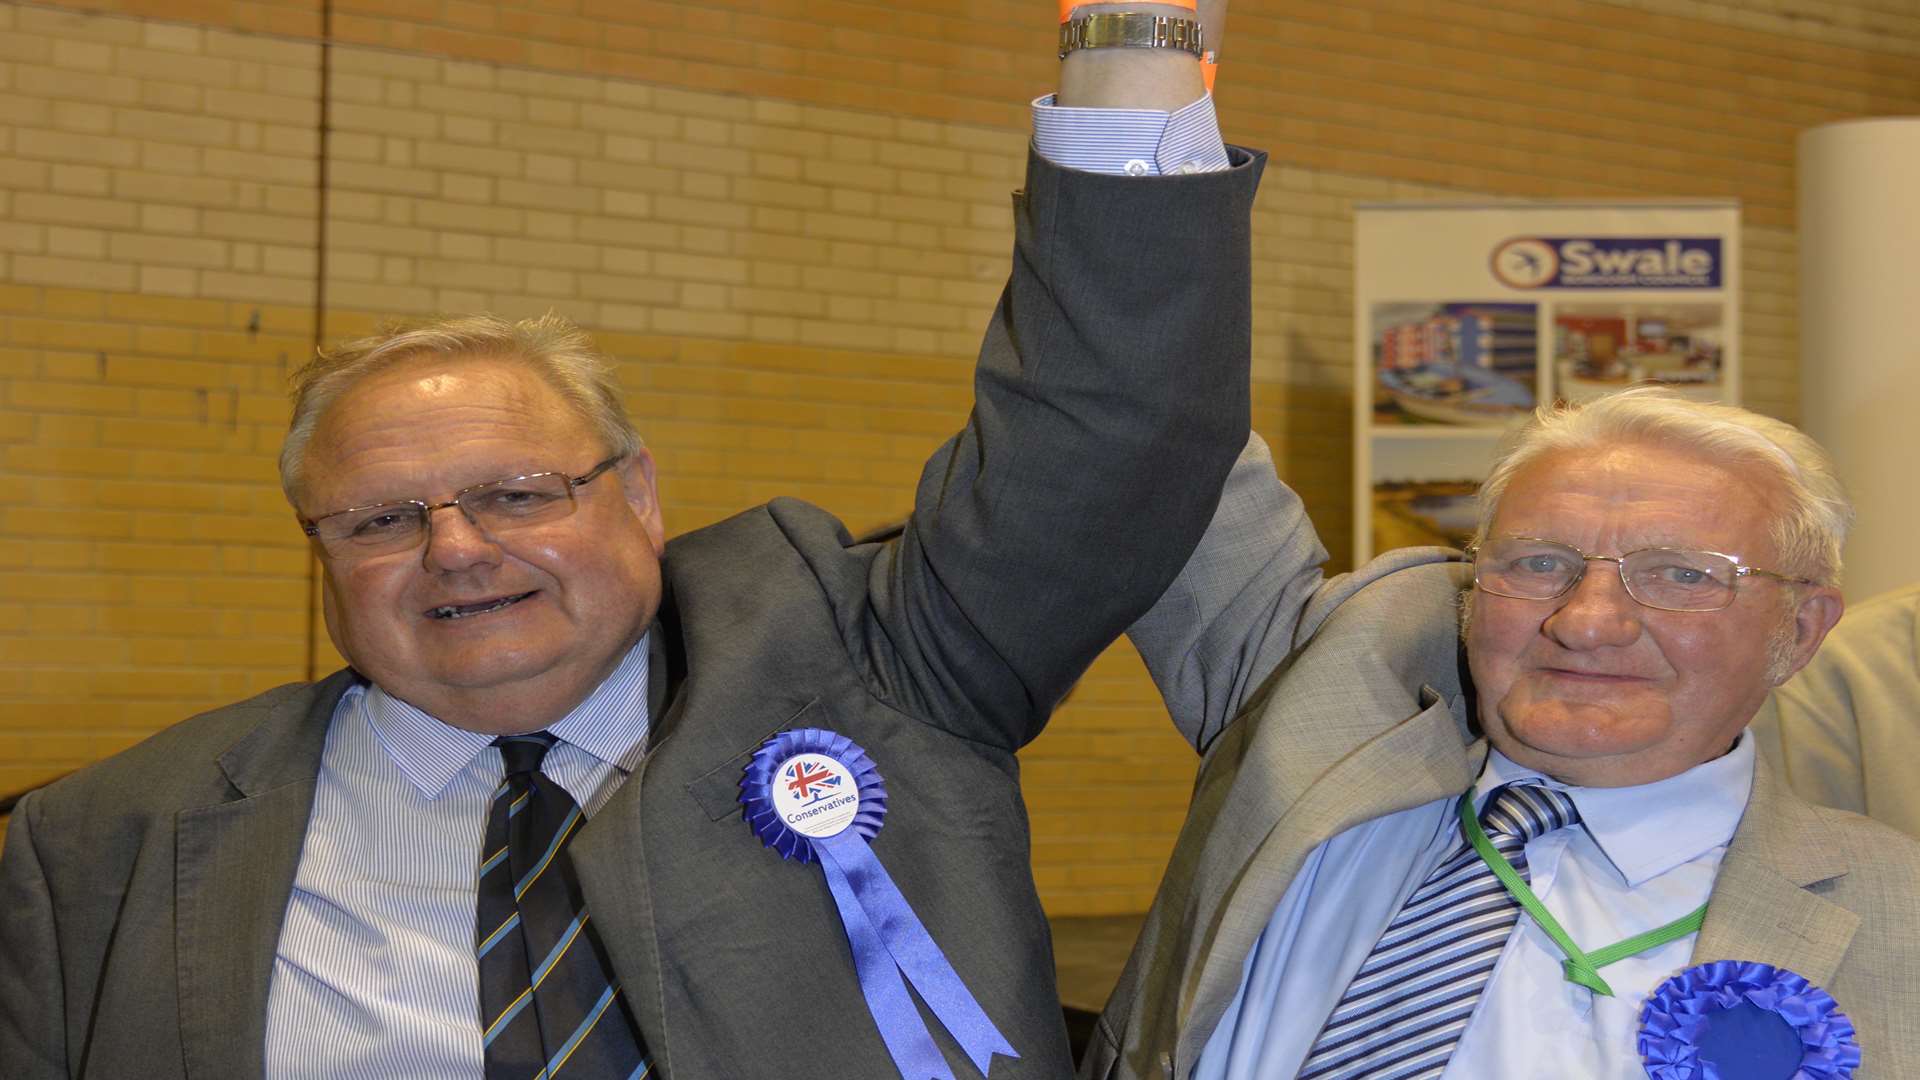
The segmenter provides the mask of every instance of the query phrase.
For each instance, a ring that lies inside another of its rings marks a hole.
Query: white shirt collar
[[[359,704],[384,751],[413,786],[427,799],[437,799],[456,776],[492,742],[493,736],[450,726],[375,685],[364,686]],[[563,718],[545,730],[629,775],[644,753],[648,729],[649,634],[632,647],[609,676]]]
[[[1631,888],[1729,842],[1742,818],[1751,790],[1755,759],[1754,739],[1744,731],[1732,751],[1677,775],[1648,784],[1626,787],[1574,787],[1519,765],[1496,750],[1490,752],[1487,763],[1474,788],[1475,806],[1481,806],[1496,787],[1531,777],[1570,795],[1580,812],[1581,824]]]

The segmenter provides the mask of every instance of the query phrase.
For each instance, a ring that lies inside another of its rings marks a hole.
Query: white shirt
[[[446,725],[373,685],[351,689],[338,703],[326,740],[316,794],[269,985],[265,1073],[274,1076],[376,1079],[478,1077],[483,1071],[474,929],[480,853],[492,797],[503,777],[503,763],[489,736]],[[643,756],[648,727],[648,642],[644,637],[585,701],[547,730],[562,740],[547,753],[541,771],[565,788],[590,818],[606,804]]]
[[[1454,799],[1449,798],[1367,822],[1332,837],[1309,855],[1244,963],[1240,986],[1201,1053],[1195,1080],[1291,1080],[1357,970],[1405,899],[1460,842]],[[1753,778],[1754,740],[1744,734],[1732,752],[1663,781],[1629,788],[1572,788],[1520,766],[1494,751],[1473,789],[1477,809],[1501,785],[1531,776],[1573,797],[1582,824],[1547,834],[1525,845],[1532,889],[1577,945],[1590,952],[1681,918],[1706,902],[1721,860],[1746,806]],[[1641,1001],[1664,980],[1689,965],[1694,933],[1599,970],[1616,994],[1605,998],[1564,980],[1559,949],[1524,912],[1443,1075],[1447,1080],[1644,1080],[1646,1074],[1635,1046]]]

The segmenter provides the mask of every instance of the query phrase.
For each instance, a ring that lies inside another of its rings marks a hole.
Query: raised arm
[[[1198,541],[1247,427],[1250,332],[1250,212],[1262,158],[1240,152],[1226,171],[1156,178],[1069,170],[1030,154],[1026,188],[1014,197],[1015,244],[1011,277],[988,327],[975,380],[976,406],[966,426],[927,466],[905,534],[872,567],[866,612],[848,626],[881,692],[969,738],[1012,749],[1028,741],[1093,658],[1158,597]],[[1181,105],[1201,95],[1195,58],[1165,50],[1112,49],[1098,72],[1068,57],[1060,97],[1081,107]],[[1138,63],[1139,78],[1118,78],[1128,61]]]
[[[1148,666],[1178,730],[1198,749],[1204,750],[1240,710],[1241,705],[1295,647],[1301,615],[1323,580],[1321,568],[1327,557],[1298,496],[1279,481],[1269,447],[1259,435],[1251,433],[1230,474],[1203,539],[1183,570],[1154,606],[1126,631]]]
[[[1203,753],[1283,663],[1308,644],[1324,623],[1361,589],[1392,588],[1392,598],[1368,609],[1379,624],[1369,632],[1378,646],[1356,660],[1355,682],[1416,687],[1425,684],[1449,694],[1458,692],[1452,612],[1467,578],[1457,550],[1435,547],[1403,548],[1383,554],[1354,572],[1326,577],[1320,569],[1327,557],[1297,495],[1279,481],[1267,445],[1253,434],[1230,475],[1211,523],[1185,568],[1150,611],[1127,630],[1161,692],[1174,724]]]

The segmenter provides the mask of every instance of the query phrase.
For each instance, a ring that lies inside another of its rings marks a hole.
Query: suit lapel
[[[1175,1076],[1188,1072],[1236,989],[1242,964],[1306,856],[1327,839],[1355,825],[1461,792],[1471,783],[1478,750],[1470,752],[1462,740],[1462,724],[1447,702],[1436,698],[1421,712],[1337,760],[1283,812],[1268,801],[1255,821],[1267,823],[1256,850],[1249,853],[1223,852],[1205,861],[1234,867],[1229,873],[1202,873],[1206,891],[1194,913],[1208,929],[1197,937],[1197,946],[1184,969],[1190,973],[1181,994]],[[1294,768],[1276,760],[1259,760],[1285,751],[1276,738],[1271,746],[1251,750],[1251,777],[1271,776],[1276,768]],[[1241,812],[1229,805],[1226,818]]]
[[[217,760],[237,796],[234,801],[180,811],[176,816],[176,966],[181,1036],[188,1075],[220,1078],[263,1073],[267,995],[275,951],[300,856],[331,714],[355,676],[344,671],[315,686],[310,694],[266,713],[261,722]]]
[[[664,1006],[660,985],[660,969],[650,894],[646,882],[642,792],[650,753],[603,809],[580,830],[569,849],[590,916],[611,959],[629,1005],[662,1075],[672,1075],[668,1066]]]
[[[1817,984],[1830,983],[1850,944],[1860,916],[1813,893],[1808,886],[1844,875],[1849,869],[1839,840],[1814,809],[1781,784],[1763,758],[1756,760],[1753,793],[1716,878],[1707,916],[1693,951],[1695,964],[1724,959],[1756,961],[1787,967]]]
[[[643,795],[647,770],[659,748],[675,733],[686,710],[686,658],[669,576],[658,618],[649,637],[648,751],[617,794],[581,829],[568,850],[579,877],[587,909],[614,966],[615,972],[661,1078],[672,1075],[655,925],[647,882]]]
[[[258,1075],[262,1073],[267,996],[273,958],[299,858],[315,789],[313,780],[231,803],[181,812],[178,817],[177,906],[176,940],[181,1028],[188,1075],[208,1077]]]

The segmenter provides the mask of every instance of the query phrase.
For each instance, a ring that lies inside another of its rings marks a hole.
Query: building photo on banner
[[[1465,544],[1474,529],[1474,495],[1502,436],[1544,402],[1582,403],[1642,382],[1663,385],[1690,399],[1739,403],[1739,205],[1730,201],[1359,204],[1355,209],[1354,562],[1395,547]]]

